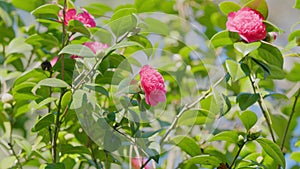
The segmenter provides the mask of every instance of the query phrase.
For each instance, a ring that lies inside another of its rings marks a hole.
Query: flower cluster
[[[158,104],[160,102],[165,102],[166,98],[166,90],[163,77],[162,76],[159,72],[152,67],[148,65],[146,65],[141,68],[140,73],[139,71],[141,81],[141,85],[145,93],[145,95],[146,103],[152,106],[154,106]]]
[[[82,13],[77,13],[76,9],[72,8],[73,9],[68,9],[65,14],[65,18],[64,23],[66,25],[68,25],[69,21],[72,20],[77,20],[81,22],[87,27],[95,27],[96,25],[95,21],[93,16],[87,12],[84,8],[81,8]],[[59,13],[59,16],[62,20],[63,16],[63,12],[62,9]]]
[[[244,7],[238,11],[229,13],[228,18],[228,20],[226,24],[227,29],[232,32],[238,32],[242,39],[243,39],[248,42],[253,42],[265,39],[267,34],[266,31],[266,27],[264,23],[263,24],[264,17],[257,11],[247,7]]]

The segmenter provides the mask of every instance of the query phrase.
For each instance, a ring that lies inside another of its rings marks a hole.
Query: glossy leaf
[[[108,12],[112,11],[112,8],[110,6],[100,3],[93,3],[89,4],[90,5],[84,7],[84,9],[86,9],[89,13],[95,17],[100,17],[104,15]]]
[[[54,163],[50,164],[46,164],[48,165],[44,168],[47,169],[65,169],[65,165],[62,163]]]
[[[33,93],[36,93],[36,90],[42,86],[52,87],[61,88],[68,88],[70,87],[66,82],[61,80],[62,79],[52,78],[46,78],[48,79],[44,79],[39,82],[32,90]]]
[[[91,34],[90,32],[83,24],[83,23],[77,20],[71,20],[71,22],[70,20],[68,24],[68,28],[67,30],[73,33],[76,33],[77,32],[87,36],[88,38]]]
[[[254,9],[258,11],[263,15],[265,20],[267,19],[268,15],[268,8],[266,0],[253,0],[249,1],[246,5],[245,3],[244,7],[248,7]]]
[[[46,4],[42,5],[32,11],[31,14],[36,15],[34,16],[38,16],[40,14],[49,14],[58,15],[58,14],[61,9],[58,5],[54,4]]]
[[[230,143],[237,143],[238,139],[238,135],[237,131],[233,130],[229,130],[231,131],[224,131],[219,133],[215,135],[210,138],[210,141],[226,141]]]
[[[259,100],[259,94],[243,93],[241,93],[237,96],[236,101],[238,103],[241,110],[245,110],[252,105],[257,101]]]
[[[226,60],[225,62],[226,68],[230,75],[233,81],[236,81],[246,76],[246,75],[242,69],[241,66],[242,65],[232,60]]]
[[[191,166],[196,164],[207,165],[215,166],[215,167],[219,166],[222,161],[217,158],[213,156],[207,155],[197,155],[199,156],[195,156],[185,161],[184,162],[180,168],[189,169]]]
[[[59,42],[57,38],[51,34],[35,34],[33,35],[32,35],[25,40],[26,43],[33,45],[38,45],[38,47],[43,47],[45,46],[50,48],[51,50],[53,47],[57,47],[59,46]]]
[[[59,53],[59,54],[63,54],[63,53],[67,54],[80,56],[85,57],[95,57],[95,55],[92,50],[88,47],[80,44],[71,44],[69,45],[68,45],[62,49]]]
[[[277,162],[285,169],[285,159],[283,154],[280,149],[278,145],[271,141],[265,138],[260,138],[256,140],[262,147],[265,152],[272,158]]]
[[[33,132],[35,132],[39,131],[44,128],[47,127],[52,126],[50,125],[54,124],[54,115],[51,113],[49,113],[39,119],[36,123],[32,129]]]
[[[137,11],[133,8],[124,8],[126,9],[121,9],[115,12],[111,19],[111,23],[109,24],[113,33],[114,33],[117,38],[123,35],[127,32],[133,31],[137,24],[137,20],[135,16],[133,15],[131,15]]]
[[[233,2],[225,1],[221,2],[219,5],[219,9],[220,7],[221,12],[227,16],[230,12],[235,12],[239,10],[240,10],[241,7],[237,4]]]
[[[199,146],[195,140],[193,138],[186,136],[178,135],[180,136],[177,136],[171,139],[171,143],[172,143],[181,148],[181,150],[185,152],[191,156],[192,157],[198,155],[202,154],[201,153],[200,147]]]
[[[239,117],[241,120],[247,131],[254,126],[257,121],[257,115],[253,112],[248,110],[243,112],[239,115]]]
[[[228,45],[232,45],[239,40],[240,40],[240,38],[239,34],[234,32],[230,32],[226,30],[219,32],[213,36],[210,40],[211,45],[215,48]]]
[[[244,57],[245,56],[249,54],[249,53],[259,48],[261,44],[260,42],[247,43],[241,42],[236,42],[238,43],[234,43],[234,48],[238,51],[242,53]]]
[[[17,8],[19,8],[26,11],[30,12],[35,9],[39,6],[44,4],[46,3],[45,0],[12,0],[12,4]]]

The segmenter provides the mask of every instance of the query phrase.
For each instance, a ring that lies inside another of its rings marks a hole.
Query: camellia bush
[[[300,75],[299,53],[295,52],[299,46],[300,32],[297,28],[298,22],[292,28],[285,46],[275,45],[276,38],[286,32],[268,20],[268,6],[266,0],[243,0],[239,2],[225,1],[218,3],[208,0],[136,0],[130,4],[114,5],[104,1],[82,6],[73,0],[0,0],[0,85],[1,89],[0,116],[0,168],[37,169],[84,169],[88,168],[105,169],[171,169],[176,168],[185,169],[212,168],[223,169],[280,169],[300,167],[300,139],[298,122],[300,114],[300,89],[299,85]],[[296,0],[294,8],[300,9],[300,1]],[[34,18],[33,25],[27,23],[29,18]]]

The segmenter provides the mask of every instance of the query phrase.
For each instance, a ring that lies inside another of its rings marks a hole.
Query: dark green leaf
[[[210,40],[211,45],[215,48],[228,45],[232,45],[239,40],[240,40],[240,37],[238,33],[234,32],[230,32],[226,30],[219,32],[213,36]]]
[[[258,138],[256,141],[260,144],[265,152],[272,158],[277,162],[285,169],[285,159],[283,154],[282,151],[281,151],[279,146],[275,143],[265,138]]]
[[[51,164],[46,164],[48,165],[44,168],[47,169],[65,169],[65,165],[62,163],[55,163]]]
[[[33,35],[32,35],[25,40],[26,43],[33,45],[38,45],[38,47],[43,47],[45,46],[50,48],[48,49],[52,49],[53,47],[57,47],[59,46],[59,42],[57,38],[54,35],[50,34],[35,34]]]
[[[237,143],[238,141],[238,135],[237,131],[233,130],[229,130],[231,131],[224,131],[219,133],[215,135],[210,138],[210,141],[226,141],[230,143]]]
[[[249,8],[257,10],[259,12],[263,15],[265,20],[267,19],[268,15],[268,8],[266,0],[253,0],[249,1],[246,5],[245,3],[244,7],[249,7]]]
[[[247,131],[254,126],[257,121],[257,117],[255,113],[251,111],[248,110],[243,112],[239,115],[239,117],[241,120],[243,124],[247,130]]]
[[[32,129],[33,132],[36,132],[46,127],[48,127],[52,125],[53,123],[54,125],[54,115],[51,113],[49,113],[47,114],[38,120]]]
[[[215,157],[210,155],[197,155],[199,156],[195,156],[183,162],[185,163],[181,164],[180,168],[188,169],[193,165],[197,164],[204,165],[208,165],[216,167],[220,165],[221,162],[222,164],[222,161]]]
[[[0,7],[0,16],[4,22],[6,26],[7,27],[11,27],[12,25],[12,20],[7,12],[8,11],[6,11]]]
[[[178,135],[180,136],[175,136],[175,137],[171,139],[171,143],[176,145],[176,146],[180,147],[182,151],[186,152],[188,154],[193,157],[193,156],[200,155],[201,153],[200,147],[199,146],[195,140],[193,138],[186,136]]]
[[[102,94],[106,96],[107,97],[109,97],[109,92],[103,87],[97,84],[89,83],[85,83],[84,86],[85,87],[89,89],[89,90],[93,90]]]
[[[259,100],[259,94],[244,93],[240,93],[240,95],[239,93],[236,99],[237,104],[238,103],[241,110],[245,110],[252,105],[257,101]]]
[[[227,16],[230,12],[235,12],[239,10],[240,10],[241,7],[237,4],[233,2],[225,1],[223,3],[222,1],[219,5],[219,9],[220,7],[221,12]]]

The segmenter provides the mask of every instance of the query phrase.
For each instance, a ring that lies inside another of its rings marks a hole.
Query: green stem
[[[252,75],[247,76],[249,77],[254,94],[259,94],[259,100],[257,101],[264,117],[266,119],[267,125],[271,135],[272,139],[273,142],[276,143],[275,137],[274,133],[272,129],[271,121],[268,110],[267,109],[264,105],[263,102],[263,97],[260,92],[257,92],[258,87],[255,86],[255,83],[251,76]]]
[[[236,161],[239,156],[242,149],[247,142],[248,141],[244,141],[242,145],[240,145],[239,149],[232,162],[229,168],[229,169],[233,169],[232,168],[234,165]]]
[[[95,156],[94,150],[92,145],[93,143],[89,136],[87,136],[88,138],[88,147],[90,148],[91,154],[92,159],[95,164],[96,169],[101,169],[99,166],[99,165]]]
[[[63,88],[60,96],[58,105],[57,110],[55,125],[53,137],[52,146],[52,162],[54,163],[58,162],[57,155],[57,142],[58,136],[60,129],[60,125],[61,125],[60,121],[61,107],[62,98],[65,92]]]
[[[12,115],[9,116],[10,128],[11,128],[9,136],[9,144],[8,142],[9,147],[12,152],[12,153],[16,159],[17,160],[17,164],[20,169],[22,169],[22,167],[19,157],[16,153],[13,147],[13,136],[12,138],[13,132],[13,119]],[[10,114],[12,114],[11,112]]]
[[[300,96],[300,88],[299,88],[295,97],[295,100],[294,100],[291,112],[289,119],[287,123],[287,126],[286,126],[282,140],[281,146],[281,150],[283,151],[285,142],[286,140],[287,135],[292,119],[295,113],[297,102]]]

